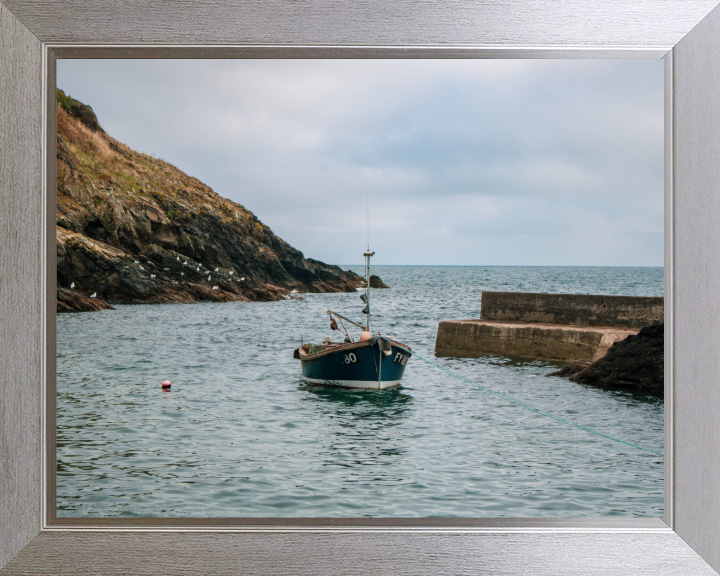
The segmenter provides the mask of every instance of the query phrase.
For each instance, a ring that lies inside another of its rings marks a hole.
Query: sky
[[[245,206],[279,236],[311,258],[338,265],[362,264],[367,241],[366,197],[369,201],[370,243],[376,265],[663,266],[663,64],[662,60],[58,60],[57,87],[93,108],[104,130],[134,149],[164,159],[213,188],[219,194]]]

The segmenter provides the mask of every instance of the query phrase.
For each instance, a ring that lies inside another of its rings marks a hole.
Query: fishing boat
[[[412,353],[409,347],[383,335],[379,332],[372,334],[370,320],[370,259],[374,254],[368,248],[364,255],[366,259],[365,293],[359,297],[366,304],[362,312],[366,316],[365,325],[357,323],[331,310],[326,311],[330,318],[330,329],[344,332],[344,341],[334,343],[330,337],[325,338],[323,344],[303,344],[294,350],[293,357],[300,360],[303,378],[308,384],[352,388],[381,389],[399,386],[406,364]],[[355,341],[346,327],[345,322],[360,329],[361,333],[359,339]]]

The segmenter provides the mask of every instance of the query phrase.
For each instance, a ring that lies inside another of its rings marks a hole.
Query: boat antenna
[[[371,252],[369,246],[369,192],[366,191],[367,226],[367,249],[364,255],[366,259],[366,291],[364,300],[366,305],[362,312],[367,316],[365,330],[370,333],[370,257],[374,255],[374,252]]]

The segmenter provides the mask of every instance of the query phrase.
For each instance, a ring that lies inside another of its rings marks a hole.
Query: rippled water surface
[[[310,387],[301,382],[299,362],[291,357],[300,340],[316,342],[331,334],[325,312],[329,308],[359,320],[362,304],[357,294],[309,294],[301,301],[118,306],[116,311],[58,315],[58,427],[57,500],[59,516],[307,517],[402,517],[455,516],[484,517],[663,516],[663,458],[558,423],[509,403],[414,358],[407,365],[401,388],[377,392]],[[431,360],[439,320],[479,317],[481,290],[616,294],[663,296],[663,268],[377,267],[373,269],[392,289],[372,291],[373,327],[397,338]],[[436,360],[439,364],[479,383],[570,420],[658,451],[663,451],[663,399],[625,391],[592,388],[557,377],[543,377],[559,364],[505,357]],[[172,392],[160,391],[161,380],[172,380]]]

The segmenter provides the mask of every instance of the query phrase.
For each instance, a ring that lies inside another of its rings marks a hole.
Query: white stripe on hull
[[[303,377],[306,382],[310,384],[351,388],[378,389],[378,381],[352,380],[326,380]],[[381,389],[398,386],[400,384],[400,380],[394,381],[381,381]]]

